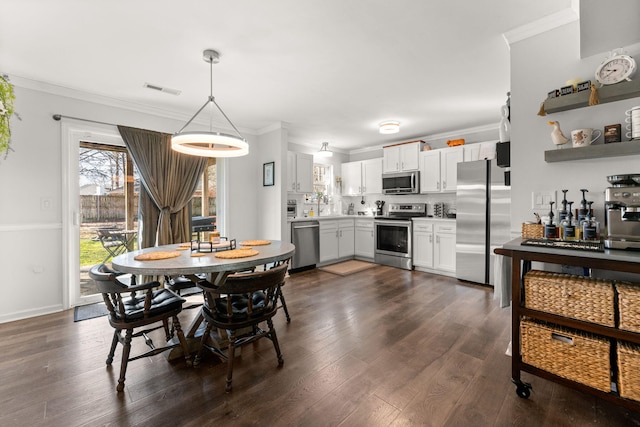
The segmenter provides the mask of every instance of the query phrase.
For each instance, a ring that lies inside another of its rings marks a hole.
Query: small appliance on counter
[[[297,201],[294,199],[289,199],[291,200],[287,200],[287,218],[290,219],[296,218],[297,214]]]
[[[439,202],[434,204],[433,209],[433,216],[437,218],[444,218],[445,216],[446,208],[445,203],[441,202]]]
[[[605,248],[613,249],[634,250],[640,249],[640,174],[627,174],[623,175],[614,175],[606,177],[608,181],[612,186],[605,189],[605,223],[608,235],[604,241]]]
[[[383,214],[383,207],[386,201],[378,200],[376,202],[375,200],[376,207],[377,207],[375,215],[380,216],[384,215]]]
[[[354,204],[352,203],[350,203],[348,207],[347,215],[353,215],[355,214],[354,209]]]

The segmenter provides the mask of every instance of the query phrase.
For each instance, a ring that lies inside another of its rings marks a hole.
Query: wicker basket
[[[535,238],[539,239],[543,237],[544,230],[544,226],[541,224],[530,224],[522,223],[522,238]]]
[[[520,324],[521,336],[521,353],[523,362],[559,376],[607,392],[611,392],[610,365],[610,343],[607,339],[583,332],[572,330],[549,324],[523,319]]]
[[[614,289],[611,281],[563,274],[532,270],[525,275],[524,286],[525,306],[529,308],[611,327],[615,327],[614,310]]]
[[[620,341],[617,344],[618,366],[618,387],[620,396],[640,401],[640,346]]]
[[[618,293],[619,323],[619,328],[622,329],[635,332],[640,332],[640,285],[634,285],[627,283],[616,283],[616,289]]]

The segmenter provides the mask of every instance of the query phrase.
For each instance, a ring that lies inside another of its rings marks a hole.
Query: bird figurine
[[[553,126],[553,129],[551,133],[551,137],[552,141],[559,149],[561,145],[565,144],[570,140],[561,132],[560,125],[558,121],[549,121],[548,124]]]

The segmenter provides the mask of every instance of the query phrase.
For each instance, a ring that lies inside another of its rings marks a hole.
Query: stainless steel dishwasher
[[[296,269],[306,267],[315,266],[319,261],[319,222],[316,220],[311,220],[307,221],[300,221],[292,222],[292,242],[295,246],[295,252],[293,256],[291,269]]]

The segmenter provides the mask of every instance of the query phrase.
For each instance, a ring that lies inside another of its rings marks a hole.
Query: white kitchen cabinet
[[[319,231],[320,243],[320,264],[327,263],[341,258],[352,257],[355,252],[355,228],[353,219],[339,220],[319,220],[320,227]]]
[[[420,155],[420,189],[421,193],[437,192],[441,192],[441,182],[440,159],[440,150],[431,150],[427,151],[423,151]]]
[[[369,218],[367,219],[355,219],[355,256],[360,257],[374,259],[374,229],[373,218]]]
[[[378,194],[382,193],[382,166],[383,160],[381,158],[368,160],[352,162],[342,164],[343,195],[349,195]]]
[[[413,141],[415,142],[404,143],[383,147],[383,172],[388,173],[404,171],[408,171],[419,170],[420,166],[419,159],[419,155],[423,147],[424,143],[423,141]]]
[[[298,193],[313,193],[313,155],[293,152],[287,152],[287,191]]]
[[[455,276],[456,248],[456,226],[455,221],[441,220],[413,220],[413,264],[417,269],[450,276]]]
[[[442,150],[441,157],[441,175],[442,183],[441,187],[443,192],[455,192],[457,189],[457,165],[459,162],[463,162],[464,156],[463,147],[450,147]]]
[[[457,188],[457,163],[464,161],[464,154],[462,146],[426,151],[421,152],[419,157],[420,167],[420,187],[421,193],[440,192],[455,192]]]
[[[434,264],[433,247],[434,238],[433,231],[433,223],[424,221],[413,221],[413,263],[415,267],[433,268]]]
[[[435,237],[434,252],[434,269],[442,271],[446,271],[454,274],[456,270],[456,226],[455,222],[447,222],[445,223],[439,223],[435,224],[435,229],[434,233]]]
[[[481,144],[476,143],[474,144],[464,145],[463,148],[464,153],[464,157],[463,161],[466,162],[475,161],[479,159],[480,147]]]

